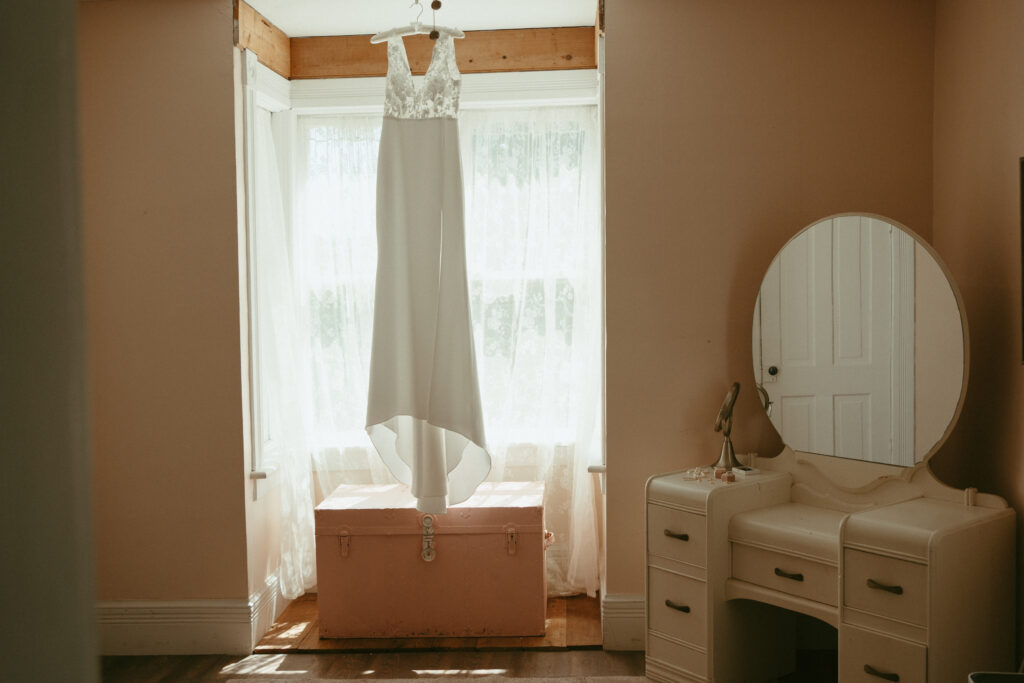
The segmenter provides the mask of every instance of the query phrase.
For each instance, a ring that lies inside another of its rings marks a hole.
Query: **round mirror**
[[[909,467],[928,458],[944,442],[960,409],[966,387],[966,327],[957,290],[930,246],[902,226],[878,216],[837,214],[801,230],[776,256],[763,279],[755,308],[753,328],[753,358],[756,389],[775,429],[793,450]]]

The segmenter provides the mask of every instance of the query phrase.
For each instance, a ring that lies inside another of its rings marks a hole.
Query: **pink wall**
[[[1024,502],[1024,372],[1021,361],[1021,235],[1019,158],[1024,156],[1024,4],[1017,0],[938,0],[936,14],[934,154],[934,245],[949,265],[965,298],[971,339],[971,372],[964,410],[949,443],[932,461],[933,469],[944,481],[958,487],[973,486],[1005,496],[1018,511],[1018,535]],[[1018,605],[1024,605],[1024,590],[1018,585]],[[1024,565],[1024,557],[1018,557],[1018,578]],[[1022,632],[1018,608],[1018,635]]]
[[[231,0],[181,0],[174,2],[120,1],[80,3],[79,41],[85,284],[92,434],[95,459],[95,505],[99,600],[232,598],[247,597],[245,499],[241,381]]]
[[[933,23],[934,9],[931,0],[773,0],[607,0],[607,265],[608,593],[641,593],[643,584],[643,486],[649,475],[716,460],[722,439],[712,431],[714,416],[731,381],[743,383],[733,437],[738,452],[776,453],[780,447],[752,392],[751,323],[754,300],[763,274],[777,250],[799,229],[823,216],[848,210],[888,215],[926,237],[931,236]]]
[[[1016,413],[1024,400],[1021,360],[1020,236],[1017,158],[1024,153],[1024,5],[1017,0],[938,0],[849,0],[608,0],[607,80],[608,482],[608,588],[613,594],[642,591],[642,486],[648,475],[715,460],[721,442],[710,426],[725,389],[733,379],[743,382],[734,435],[737,451],[775,452],[779,447],[751,392],[750,317],[760,277],[778,248],[799,228],[829,213],[857,210],[889,215],[933,241],[963,288],[971,324],[972,372],[967,405],[952,441],[933,461],[938,474],[954,486],[977,485],[1024,509],[1023,422]],[[246,595],[245,501],[240,351],[229,0],[139,2],[80,3],[81,110],[84,234],[100,599],[233,598]]]

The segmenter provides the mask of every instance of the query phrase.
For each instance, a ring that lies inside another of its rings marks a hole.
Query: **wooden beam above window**
[[[314,79],[385,76],[387,67],[386,43],[370,44],[368,35],[290,38],[242,0],[235,0],[236,44],[255,53],[261,63],[288,79]],[[537,71],[597,68],[594,27],[566,27],[558,28],[467,31],[465,39],[457,41],[456,54],[459,71],[465,73],[520,71]],[[405,37],[407,53],[413,73],[424,73],[429,63],[433,43],[425,34]]]
[[[285,78],[291,78],[291,52],[290,39],[285,33],[242,0],[235,0],[234,8],[235,44],[239,47],[254,52],[261,63]]]
[[[459,71],[465,73],[575,69],[596,69],[593,26],[561,28],[467,31],[465,39],[456,41],[456,54]],[[386,43],[371,44],[368,36],[332,36],[291,39],[292,79],[385,76],[387,67]],[[425,35],[414,35],[404,38],[412,72],[417,74],[424,73],[429,63],[434,43]]]

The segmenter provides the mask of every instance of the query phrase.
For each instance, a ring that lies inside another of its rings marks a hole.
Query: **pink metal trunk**
[[[419,513],[406,485],[341,485],[315,511],[320,636],[324,638],[435,636],[517,636],[542,635],[545,630],[546,600],[543,482],[482,483],[473,497],[439,515]]]

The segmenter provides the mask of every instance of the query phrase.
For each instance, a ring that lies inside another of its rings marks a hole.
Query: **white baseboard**
[[[264,586],[247,600],[118,601],[97,603],[97,617],[101,655],[235,654],[250,654],[258,641],[266,632],[287,603],[280,595],[277,576],[269,578]]]
[[[603,650],[645,650],[645,604],[643,596],[638,594],[610,594],[603,596],[601,606],[603,633]]]

